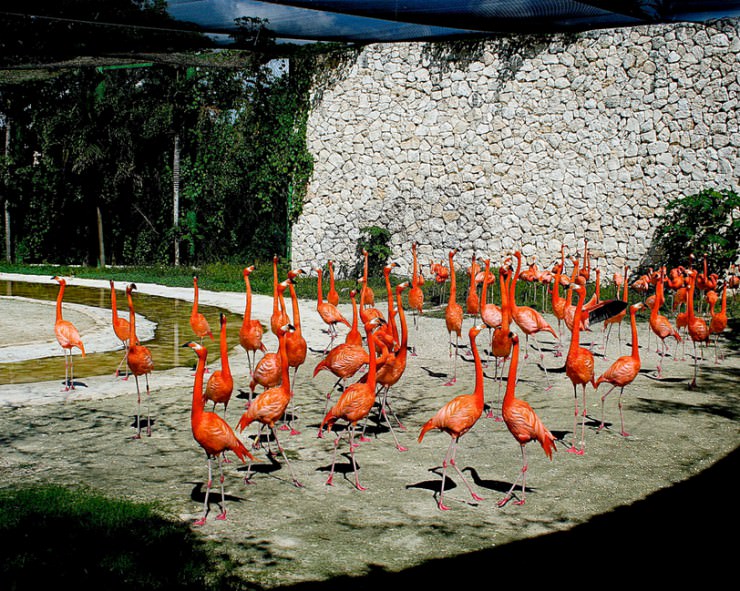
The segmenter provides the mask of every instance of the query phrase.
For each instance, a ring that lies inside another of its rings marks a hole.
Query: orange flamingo
[[[718,342],[719,336],[727,327],[728,322],[727,311],[727,291],[728,283],[726,280],[722,287],[721,306],[720,312],[714,313],[714,306],[712,308],[711,318],[709,326],[709,335],[715,334],[715,364],[720,359],[724,358],[718,353]]]
[[[525,353],[524,358],[527,359],[528,355],[528,347],[529,337],[532,336],[540,356],[543,366],[548,384],[546,389],[550,390],[551,386],[544,361],[544,355],[541,350],[537,336],[539,332],[548,332],[558,339],[558,335],[552,327],[539,312],[528,306],[518,306],[516,303],[516,286],[521,267],[521,253],[517,251],[513,254],[517,260],[517,267],[511,282],[509,289],[509,299],[508,304],[510,308],[512,318],[516,325],[525,333]]]
[[[151,436],[150,393],[150,388],[148,379],[148,375],[153,371],[154,366],[150,350],[145,346],[140,344],[137,338],[135,330],[135,312],[132,294],[133,290],[137,289],[134,283],[127,285],[126,292],[129,309],[129,322],[130,326],[129,339],[129,345],[127,355],[127,363],[131,372],[135,377],[137,392],[137,415],[136,419],[137,429],[137,434],[133,437],[137,439],[141,438],[141,422],[140,417],[141,395],[139,383],[139,376],[144,375],[146,386],[147,412],[147,435]]]
[[[495,280],[494,276],[490,271],[490,259],[484,260],[484,276],[482,286],[480,301],[480,317],[483,322],[488,328],[490,336],[492,330],[501,325],[502,321],[502,309],[494,303],[487,301],[487,296],[488,286]]]
[[[250,392],[248,405],[252,404],[253,395],[257,385],[261,386],[265,389],[273,388],[280,384],[282,373],[282,365],[279,353],[270,351],[265,353],[255,367],[250,384]],[[275,293],[275,298],[279,307],[279,316],[286,315],[283,317],[288,318],[283,306],[282,295],[286,287],[285,282],[281,282],[277,286]],[[276,334],[281,333],[281,328],[278,328]]]
[[[216,404],[223,404],[223,413],[225,419],[228,404],[232,395],[234,382],[229,363],[226,327],[227,321],[225,314],[220,313],[220,338],[219,343],[220,349],[221,369],[213,372],[207,382],[204,395],[205,399],[213,402],[213,407],[215,412]]]
[[[336,307],[339,305],[339,295],[336,289],[335,284],[335,277],[334,272],[333,261],[329,259],[328,263],[329,277],[330,282],[329,289],[327,293],[327,301]]]
[[[350,296],[353,313],[353,318],[351,327],[345,338],[345,343],[360,346],[363,344],[363,339],[358,327],[358,308],[356,300],[357,293],[356,290],[350,290]]]
[[[563,275],[565,266],[565,245],[561,243],[561,263],[555,267],[554,280],[552,290],[552,301],[551,299],[552,310],[558,322],[558,334],[562,333],[562,323],[565,318],[565,312],[566,306],[569,302],[565,298],[560,296],[560,291],[561,279]],[[556,356],[560,356],[563,354],[560,351],[562,344],[560,337],[558,337]]]
[[[665,339],[670,336],[674,337],[678,344],[681,340],[681,336],[673,327],[665,316],[659,314],[659,310],[665,301],[664,292],[664,276],[665,266],[660,269],[660,278],[656,284],[656,296],[651,311],[649,323],[651,329],[656,336],[660,338],[661,342],[660,353],[660,360],[657,369],[657,377],[662,378],[662,365],[667,347]]]
[[[511,311],[509,303],[508,284],[511,277],[511,268],[507,266],[501,266],[499,270],[499,275],[500,287],[502,298],[502,320],[501,325],[495,328],[491,342],[491,348],[492,354],[496,360],[494,379],[498,380],[498,392],[495,407],[492,404],[488,416],[499,422],[503,419],[500,414],[500,393],[506,361],[511,354],[513,343],[510,330],[511,316]],[[501,361],[501,376],[499,377],[498,372],[499,358]]]
[[[696,284],[697,270],[693,269],[690,274],[690,282],[687,303],[687,329],[693,344],[694,352],[694,375],[689,387],[693,389],[697,386],[698,362],[697,343],[701,344],[708,345],[710,337],[709,328],[705,320],[700,317],[695,315],[694,306],[694,299]]]
[[[245,283],[246,295],[245,310],[242,325],[239,332],[239,341],[247,356],[250,376],[252,375],[254,365],[256,364],[256,355],[258,351],[266,352],[266,348],[262,340],[263,338],[264,330],[260,321],[251,317],[252,297],[251,286],[249,276],[254,270],[255,266],[250,266],[243,269],[243,275]]]
[[[65,359],[65,386],[63,391],[75,390],[74,379],[74,368],[73,363],[72,348],[77,347],[81,352],[82,357],[86,356],[85,348],[78,331],[72,322],[63,319],[62,310],[62,302],[64,293],[66,286],[66,280],[55,275],[52,279],[59,283],[59,289],[56,302],[56,316],[54,328],[56,338],[63,351]]]
[[[212,484],[212,459],[217,457],[219,465],[221,490],[221,512],[215,519],[223,521],[226,517],[224,486],[223,457],[226,451],[233,451],[243,463],[248,459],[255,460],[224,419],[213,412],[209,412],[204,410],[203,383],[206,363],[207,349],[198,343],[190,341],[184,345],[191,348],[198,357],[198,363],[196,369],[191,407],[191,426],[193,437],[206,453],[208,464],[208,477],[202,517],[195,521],[195,525],[200,526],[205,524],[208,512],[208,499]]]
[[[477,501],[484,500],[475,493],[456,463],[457,448],[460,438],[474,426],[480,417],[484,408],[484,399],[483,370],[480,356],[476,343],[476,338],[486,324],[472,326],[469,332],[469,339],[475,365],[475,385],[473,393],[460,395],[447,402],[435,415],[424,424],[418,437],[418,442],[421,443],[426,433],[434,428],[450,434],[451,441],[442,463],[442,480],[438,504],[439,510],[448,510],[443,498],[448,462],[454,468],[468,489],[473,499]]]
[[[362,315],[362,310],[366,307],[374,307],[375,303],[375,297],[374,292],[368,283],[369,252],[364,248],[362,252],[364,258],[362,284],[360,299],[360,305],[361,317],[365,323],[366,321]]]
[[[280,307],[279,285],[280,283],[278,275],[278,259],[277,255],[273,255],[273,310],[270,322],[271,330],[276,336],[281,329],[281,327],[290,322],[289,318],[285,309]]]
[[[419,273],[419,269],[417,253],[417,242],[412,243],[412,252],[413,264],[411,288],[408,293],[408,301],[409,307],[413,312],[414,327],[418,332],[418,317],[423,314],[424,293],[421,287],[423,283],[423,279]],[[412,350],[412,355],[416,355],[415,344]]]
[[[504,498],[497,503],[499,507],[504,506],[512,498],[515,487],[521,479],[521,498],[514,503],[520,505],[525,504],[526,496],[526,477],[528,469],[528,464],[526,452],[526,444],[535,440],[539,442],[548,458],[552,461],[552,452],[557,450],[555,443],[555,438],[542,422],[530,405],[526,402],[515,397],[515,390],[517,379],[517,371],[519,352],[519,338],[512,333],[510,337],[513,344],[512,358],[507,379],[507,386],[502,405],[502,411],[503,419],[509,431],[520,445],[522,457],[522,467],[519,474]]]
[[[314,268],[317,274],[317,287],[318,291],[317,300],[317,310],[321,318],[328,327],[328,331],[330,336],[330,341],[324,351],[325,354],[332,346],[337,334],[336,325],[341,323],[351,328],[350,323],[346,320],[337,307],[328,302],[323,300],[322,279],[323,270],[319,267]]]
[[[594,386],[594,356],[590,350],[580,346],[580,333],[586,289],[582,283],[578,282],[575,288],[578,294],[578,301],[575,312],[574,323],[570,344],[565,366],[566,374],[570,379],[573,385],[575,406],[573,435],[574,440],[569,452],[582,456],[585,451],[585,417],[587,412],[586,397],[586,384],[590,382]],[[580,449],[576,446],[577,436],[577,423],[579,412],[577,390],[578,385],[582,385],[582,394],[583,404],[581,416],[581,434]]]
[[[636,313],[646,306],[641,301],[629,307],[632,340],[631,347],[631,355],[621,356],[595,381],[596,390],[601,383],[609,383],[613,386],[601,397],[602,407],[602,418],[599,430],[603,429],[605,425],[604,416],[605,399],[616,387],[620,387],[620,392],[618,405],[621,422],[621,435],[625,437],[630,436],[625,430],[622,403],[622,397],[625,387],[631,384],[639,373],[641,366],[641,361],[639,352],[638,337],[636,322]]]
[[[279,344],[278,351],[280,356],[281,378],[279,385],[268,389],[261,393],[249,406],[238,421],[237,428],[241,432],[252,423],[256,421],[261,424],[260,431],[263,425],[268,427],[283,458],[290,471],[293,484],[299,488],[303,486],[297,479],[280,443],[275,425],[283,416],[292,398],[286,346],[286,334],[294,329],[293,325],[287,324],[277,332]],[[251,476],[251,462],[244,482],[249,484]],[[268,455],[273,456],[268,438]]]
[[[478,283],[476,278],[480,270],[480,266],[476,260],[475,253],[472,257],[471,265],[468,270],[470,278],[468,293],[466,299],[466,313],[473,316],[478,316],[480,309],[480,299],[477,291]]]
[[[203,340],[207,335],[212,341],[214,338],[211,329],[204,315],[198,311],[199,288],[198,287],[198,276],[193,276],[194,296],[190,320],[190,325],[194,333],[200,340],[201,345]]]
[[[292,378],[290,384],[291,393],[294,395],[296,376],[299,367],[304,364],[307,356],[307,343],[303,334],[298,299],[295,289],[295,279],[304,272],[301,268],[295,271],[291,270],[288,274],[287,284],[291,295],[292,309],[293,316],[292,321],[293,330],[286,333],[285,338],[286,353],[289,367],[293,369]],[[290,421],[282,426],[281,429],[290,429],[290,435],[296,435],[300,433],[292,424],[295,419],[294,398],[291,398]]]
[[[355,487],[359,490],[367,490],[360,484],[355,457],[355,444],[354,440],[357,423],[367,417],[375,402],[376,374],[376,357],[373,331],[385,322],[379,318],[374,318],[364,325],[368,342],[369,358],[369,367],[367,380],[363,382],[355,382],[345,389],[337,402],[325,415],[321,422],[319,429],[322,432],[325,426],[329,432],[338,420],[343,420],[349,422],[349,448],[355,479]],[[332,466],[326,484],[332,486],[340,434],[337,433],[334,443]]]
[[[128,320],[118,315],[116,296],[116,293],[113,280],[109,280],[111,293],[112,326],[117,337],[121,342],[124,350],[124,355],[114,375],[119,377],[121,368],[126,362],[126,354],[128,346],[128,341],[130,329]],[[128,371],[126,371],[126,375],[123,379],[128,379]]]
[[[449,252],[450,278],[450,286],[449,299],[445,311],[445,318],[447,330],[450,335],[449,348],[449,354],[453,361],[453,374],[450,380],[443,385],[450,386],[456,382],[456,372],[458,351],[459,339],[462,335],[462,321],[463,317],[462,308],[456,301],[456,275],[453,261],[454,255],[460,250],[456,248]],[[455,332],[455,344],[454,359],[452,349],[452,333]]]

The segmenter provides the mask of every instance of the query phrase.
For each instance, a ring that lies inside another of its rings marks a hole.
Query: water
[[[194,366],[194,357],[191,350],[181,346],[185,343],[196,338],[188,324],[193,302],[135,293],[134,302],[137,318],[139,313],[157,324],[154,338],[144,343],[151,351],[155,366],[155,371]],[[64,377],[64,363],[62,355],[12,363],[0,363],[0,384],[16,384],[59,379]],[[89,354],[83,359],[75,348],[74,370],[75,378],[109,374],[113,375],[124,355],[123,349]],[[218,359],[219,313],[223,312],[227,318],[227,341],[230,349],[239,345],[238,332],[243,317],[215,307],[199,305],[199,311],[205,315],[214,334],[215,341],[208,346],[214,353],[208,357],[214,361]],[[42,283],[31,283],[2,280],[0,284],[0,294],[7,296],[17,296],[47,301],[56,301],[59,287],[56,282]],[[110,316],[110,289],[68,285],[65,291],[63,303],[76,303],[101,308]],[[117,310],[124,312],[128,310],[122,284],[116,286]],[[49,341],[55,341],[53,308],[49,317]],[[118,343],[111,326],[111,338],[114,343]]]

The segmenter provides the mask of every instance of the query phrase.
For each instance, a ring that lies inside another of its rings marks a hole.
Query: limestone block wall
[[[740,21],[732,20],[706,25],[683,24],[597,31],[575,36],[523,37],[484,41],[461,52],[456,46],[416,43],[368,45],[341,79],[323,91],[310,115],[308,141],[316,163],[303,213],[292,231],[293,265],[324,264],[329,258],[337,261],[340,274],[353,266],[360,228],[375,224],[391,231],[392,259],[402,264],[398,272],[411,274],[411,242],[418,242],[421,262],[426,268],[431,260],[446,260],[450,248],[460,247],[456,265],[467,266],[473,253],[499,263],[507,251],[518,249],[541,267],[553,265],[564,243],[573,254],[582,249],[585,238],[606,278],[628,263],[633,269],[647,262],[656,218],[669,200],[707,188],[738,188],[740,176],[740,130],[737,123],[740,92]]]

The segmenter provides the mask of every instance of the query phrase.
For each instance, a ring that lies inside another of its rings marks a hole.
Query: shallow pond
[[[190,350],[183,349],[182,344],[195,338],[189,324],[192,302],[143,294],[135,292],[134,301],[137,316],[142,315],[157,325],[154,338],[143,343],[151,350],[156,370],[165,370],[181,366],[185,367],[193,365],[194,358]],[[0,384],[24,383],[57,379],[64,376],[64,361],[59,347],[60,356],[48,357],[18,362],[0,363]],[[114,344],[120,346],[116,350],[89,354],[83,359],[75,348],[74,378],[108,374],[113,375],[123,357],[123,351],[111,328],[111,337]],[[59,285],[52,281],[47,284],[1,280],[0,285],[0,295],[21,297],[47,301],[56,301]],[[199,311],[205,315],[214,333],[215,342],[210,348],[215,351],[212,359],[218,359],[218,347],[219,313],[224,312],[227,317],[227,341],[230,348],[238,346],[238,329],[243,321],[241,316],[219,308],[199,305]],[[75,303],[101,308],[110,316],[111,309],[110,290],[81,286],[67,286],[64,295],[64,303]],[[117,309],[122,312],[127,312],[124,284],[116,285]],[[53,308],[48,319],[50,341],[55,341]]]

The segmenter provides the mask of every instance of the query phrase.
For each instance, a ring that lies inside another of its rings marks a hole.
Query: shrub
[[[357,255],[358,259],[357,268],[357,275],[362,275],[364,267],[364,259],[363,250],[368,250],[368,277],[373,277],[382,276],[384,267],[391,254],[391,249],[388,245],[390,241],[391,235],[387,229],[377,226],[369,226],[361,228],[362,234],[357,244]]]

